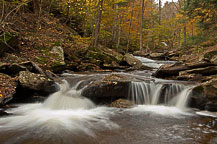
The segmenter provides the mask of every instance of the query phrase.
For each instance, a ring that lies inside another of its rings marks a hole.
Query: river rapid
[[[0,117],[0,143],[3,144],[142,144],[146,143],[151,144],[177,144],[213,144],[217,143],[217,117],[213,113],[197,111],[187,107],[188,98],[191,89],[194,85],[192,83],[171,81],[156,79],[156,83],[132,82],[129,89],[129,99],[135,103],[135,106],[123,109],[94,104],[91,100],[82,96],[81,91],[95,80],[111,73],[97,74],[70,74],[66,73],[62,75],[65,79],[59,86],[61,90],[49,96],[46,100],[42,102],[23,104],[13,104],[18,107],[9,109],[6,111],[11,114],[10,116]],[[155,70],[161,65],[167,63],[165,62],[142,59],[139,57],[142,62]],[[124,75],[132,75],[136,77],[151,77],[151,71],[137,71],[129,73],[117,73]],[[161,91],[164,83],[171,83],[166,92],[167,96],[161,101],[159,92]]]

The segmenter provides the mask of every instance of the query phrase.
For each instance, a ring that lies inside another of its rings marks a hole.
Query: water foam
[[[10,109],[6,112],[14,114],[11,116],[5,117],[0,119],[0,132],[9,131],[21,131],[27,133],[32,131],[36,131],[41,136],[46,133],[50,135],[55,134],[61,135],[61,133],[77,134],[78,132],[82,132],[90,136],[94,136],[94,132],[91,130],[109,128],[109,129],[116,128],[119,126],[109,120],[109,116],[114,115],[114,109],[106,107],[96,107],[93,102],[86,98],[80,96],[75,87],[71,88],[65,80],[60,86],[60,91],[53,94],[43,103],[27,104],[20,105],[18,108]]]
[[[127,109],[127,111],[135,113],[136,112],[150,112],[150,113],[164,116],[178,118],[184,118],[184,116],[191,116],[194,114],[187,112],[186,112],[176,107],[159,105],[139,105],[131,109]]]

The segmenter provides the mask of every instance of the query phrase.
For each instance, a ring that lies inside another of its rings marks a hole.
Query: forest
[[[217,6],[217,0],[0,0],[0,143],[5,144],[129,144],[159,143],[184,144],[192,143],[199,144],[212,144],[217,143]]]

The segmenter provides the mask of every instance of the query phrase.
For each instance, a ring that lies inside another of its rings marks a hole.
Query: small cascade
[[[88,99],[80,95],[80,90],[78,91],[76,90],[79,85],[82,81],[78,82],[76,85],[71,88],[67,81],[64,80],[62,84],[60,84],[60,91],[57,92],[53,94],[45,101],[43,105],[45,108],[56,109],[90,109],[95,107],[95,104]]]
[[[161,104],[169,106],[176,106],[177,108],[184,109],[186,106],[188,99],[189,96],[191,92],[192,86],[186,86],[182,84],[172,83],[174,84],[165,84],[150,82],[151,83],[141,82],[131,82],[131,84],[129,90],[129,99],[133,101],[136,104],[154,105]]]
[[[173,97],[176,96],[180,93],[185,89],[185,86],[180,84],[172,83],[174,84],[166,84],[165,86],[164,103],[168,105],[171,104],[169,105],[174,105],[174,102],[172,101],[176,101],[177,97]]]
[[[160,68],[160,66],[167,64],[173,64],[177,62],[173,61],[164,61],[154,60],[143,57],[137,56],[133,56],[136,58],[141,61],[143,65],[156,69]]]
[[[189,87],[185,89],[180,93],[179,94],[177,97],[178,98],[175,106],[181,109],[185,109],[188,103],[189,96],[192,94],[191,91],[193,88],[194,87]]]

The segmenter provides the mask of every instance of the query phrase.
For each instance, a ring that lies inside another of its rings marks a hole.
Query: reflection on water
[[[176,107],[172,107],[156,105],[139,105],[130,109],[121,109],[97,106],[87,98],[82,97],[77,89],[79,85],[79,81],[74,83],[71,88],[66,81],[60,86],[60,91],[53,94],[43,103],[27,104],[21,105],[17,108],[9,109],[8,112],[14,114],[10,116],[0,118],[0,144],[146,144],[178,144],[212,144],[217,143],[217,119],[212,117],[206,117],[197,115],[197,114],[184,111]],[[153,104],[157,103],[153,98]]]
[[[41,108],[41,104],[27,104],[11,110],[15,115],[3,118],[0,119],[0,140],[1,144],[142,144],[146,143],[155,144],[169,143],[174,144],[178,143],[183,144],[203,144],[207,143],[213,144],[217,142],[217,119],[210,117],[204,117],[192,113],[184,112],[174,107],[158,106],[138,106],[131,109],[122,110],[122,109],[103,107],[99,107],[88,110],[56,110]]]

